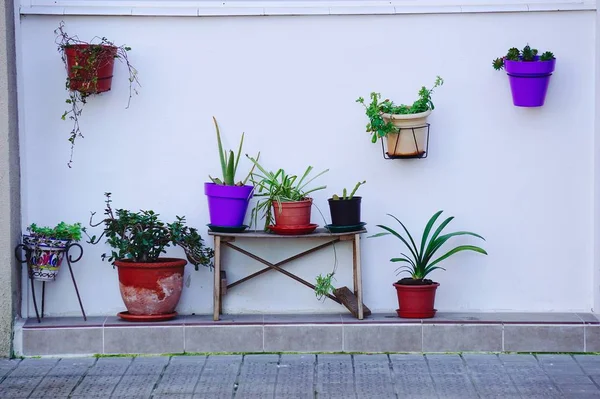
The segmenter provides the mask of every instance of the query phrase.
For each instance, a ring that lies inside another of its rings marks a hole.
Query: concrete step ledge
[[[600,320],[591,313],[440,313],[433,319],[413,320],[401,319],[389,314],[375,314],[364,320],[358,320],[344,314],[294,315],[223,315],[222,320],[215,322],[208,315],[184,316],[165,322],[139,324],[121,321],[116,317],[88,317],[87,321],[77,317],[44,318],[40,324],[34,319],[18,320],[15,327],[14,350],[16,356],[54,356],[112,354],[144,354],[260,352],[343,352],[394,353],[419,352],[600,352]]]

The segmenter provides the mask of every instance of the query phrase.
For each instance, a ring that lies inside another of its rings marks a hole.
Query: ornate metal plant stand
[[[83,248],[78,243],[71,243],[66,247],[65,256],[75,290],[83,317],[84,321],[87,321],[87,319],[72,268],[71,264],[76,263],[82,258],[83,252]],[[27,269],[29,278],[31,283],[32,294],[37,320],[39,324],[44,315],[45,286],[46,282],[42,280],[42,291],[41,314],[41,318],[38,309],[36,298],[34,282],[31,269],[28,265]],[[18,261],[23,264],[27,264],[31,254],[30,255],[31,250],[26,245],[20,244],[15,249],[15,255]],[[79,254],[75,259],[70,253],[73,248],[77,248],[79,250]],[[21,257],[25,251],[25,258]]]

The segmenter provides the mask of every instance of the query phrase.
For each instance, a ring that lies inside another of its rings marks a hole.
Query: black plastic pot
[[[340,199],[338,200],[328,199],[331,217],[333,226],[353,226],[361,224],[361,197],[354,197],[351,199],[346,200]]]

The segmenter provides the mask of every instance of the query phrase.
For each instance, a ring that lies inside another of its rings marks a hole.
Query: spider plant
[[[274,218],[272,212],[274,205],[278,204],[279,211],[281,211],[281,203],[286,202],[301,201],[307,198],[310,193],[327,188],[325,186],[321,186],[310,189],[306,187],[317,178],[330,170],[328,168],[310,179],[309,176],[313,169],[313,166],[308,166],[303,175],[298,179],[298,175],[291,175],[286,173],[284,169],[280,169],[275,172],[268,171],[258,163],[258,160],[246,155],[258,170],[258,172],[252,172],[251,179],[255,187],[255,197],[264,197],[264,199],[258,201],[251,213],[251,219],[255,226],[259,212],[264,212],[265,224],[264,228],[266,231],[268,226],[274,223]]]
[[[443,211],[438,211],[429,220],[424,230],[421,241],[420,246],[417,246],[413,238],[405,226],[399,219],[392,215],[388,214],[400,224],[406,234],[407,238],[400,234],[390,227],[383,225],[376,225],[385,231],[369,237],[379,237],[391,234],[398,238],[409,250],[410,254],[401,253],[399,257],[390,259],[391,262],[406,263],[395,270],[399,274],[405,272],[409,273],[413,279],[420,280],[424,279],[428,274],[437,269],[446,270],[438,265],[440,262],[461,251],[472,251],[487,255],[485,250],[477,246],[469,245],[461,245],[454,248],[434,260],[434,256],[439,249],[451,238],[455,236],[468,235],[476,237],[486,241],[482,236],[468,231],[460,231],[441,235],[443,230],[455,217],[449,217],[438,226],[431,237],[429,236],[435,223]]]

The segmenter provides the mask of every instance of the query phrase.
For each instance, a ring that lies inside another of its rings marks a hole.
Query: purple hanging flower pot
[[[245,215],[248,207],[249,201],[252,197],[254,187],[249,185],[237,186],[229,186],[212,183],[205,183],[205,193],[208,198],[210,224],[221,227],[238,227],[243,226]]]
[[[543,106],[551,76],[555,68],[556,59],[544,61],[539,61],[540,56],[536,56],[534,61],[520,61],[504,60],[504,66],[509,78],[513,100],[513,105],[521,107],[536,107]]]

